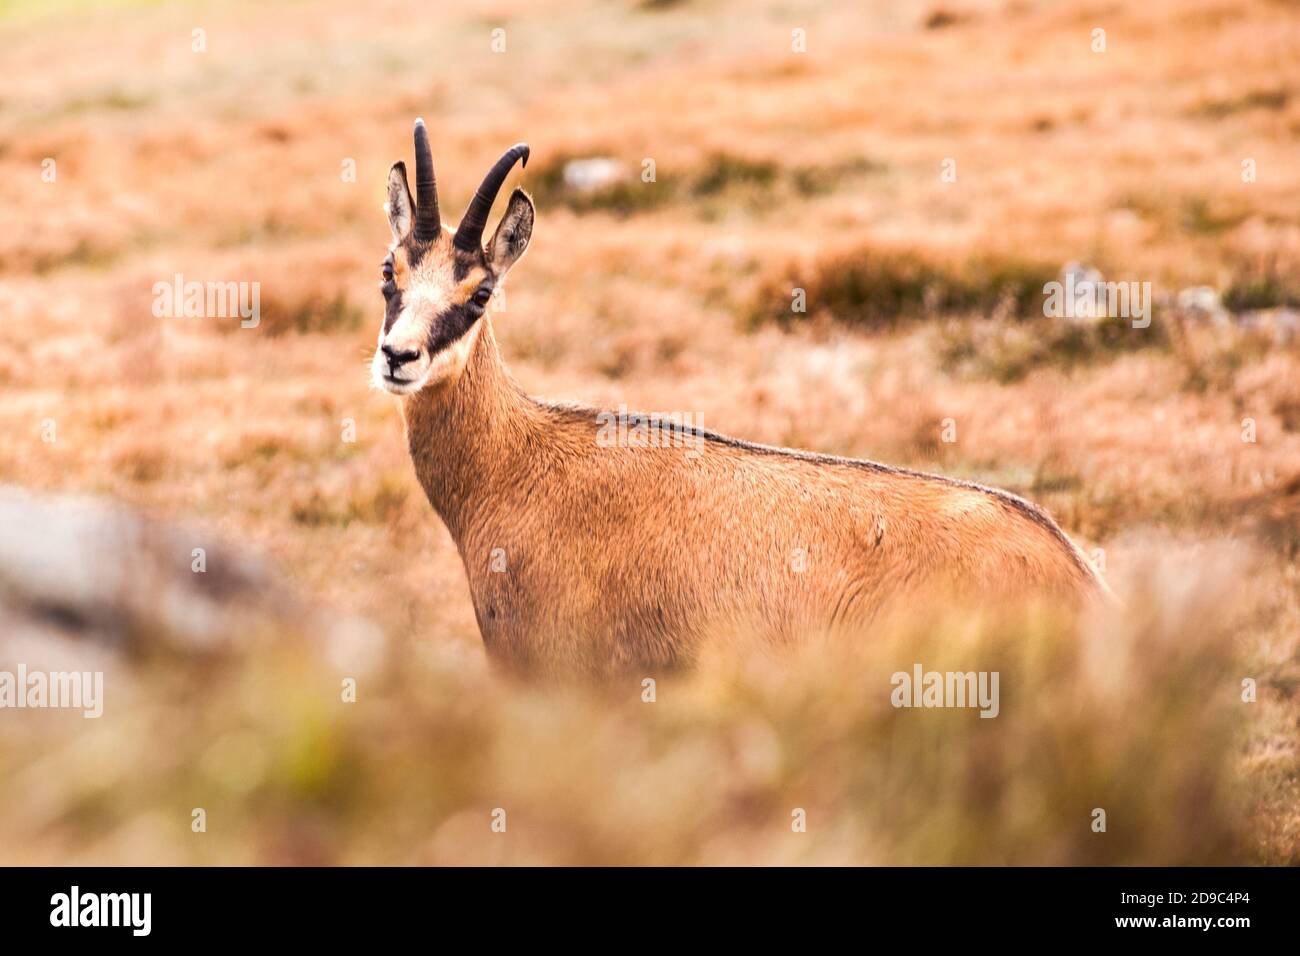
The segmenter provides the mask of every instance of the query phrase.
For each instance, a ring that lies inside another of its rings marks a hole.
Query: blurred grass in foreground
[[[403,646],[377,658],[377,649],[282,633],[251,635],[241,656],[182,663],[169,656],[108,674],[106,716],[92,722],[53,712],[16,712],[0,724],[5,862],[611,864],[785,863],[950,864],[1205,864],[1249,860],[1247,803],[1238,777],[1241,666],[1233,659],[1234,637],[1251,611],[1231,561],[1199,555],[1190,568],[1153,565],[1129,599],[1129,608],[1075,631],[1039,613],[994,622],[954,608],[919,609],[913,622],[852,646],[826,641],[780,652],[730,648],[692,674],[658,675],[654,702],[644,702],[641,678],[602,688],[521,684],[490,676],[474,656],[431,644]],[[916,663],[928,670],[1000,672],[1000,714],[985,720],[973,709],[894,709],[890,676]],[[341,682],[357,677],[357,702],[341,701]],[[207,832],[190,832],[191,810],[206,810]],[[792,832],[792,813],[805,812],[808,832]],[[505,810],[506,833],[491,830],[495,809]],[[1106,832],[1092,831],[1095,809],[1106,811]]]

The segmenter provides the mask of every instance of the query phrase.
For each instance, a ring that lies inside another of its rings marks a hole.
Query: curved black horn
[[[432,241],[440,235],[441,229],[436,184],[427,130],[422,119],[417,119],[415,123],[414,136],[416,159],[416,211],[414,231],[415,238],[420,241]]]
[[[488,172],[470,203],[457,228],[454,243],[455,247],[464,251],[473,251],[480,248],[482,235],[493,203],[506,177],[516,161],[520,159],[525,167],[529,156],[529,146],[524,143],[519,143],[507,150]]]

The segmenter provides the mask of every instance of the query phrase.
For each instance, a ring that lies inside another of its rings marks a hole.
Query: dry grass
[[[382,662],[355,663],[308,634],[275,633],[229,661],[147,661],[122,674],[103,720],[0,718],[0,858],[44,862],[1300,862],[1300,393],[1300,353],[1263,335],[1181,326],[1165,311],[1140,343],[1024,320],[1045,270],[1082,258],[1114,278],[1218,287],[1234,309],[1295,303],[1299,270],[1300,16],[1275,0],[1127,5],[970,0],[959,4],[480,2],[431,15],[422,4],[326,2],[311,6],[0,4],[0,206],[0,482],[103,494],[206,527],[271,558],[315,604],[372,618],[391,638]],[[416,486],[392,401],[368,389],[366,362],[381,315],[376,285],[387,232],[380,209],[387,164],[409,154],[413,116],[429,122],[445,205],[458,210],[501,147],[527,138],[535,159],[519,180],[539,194],[539,227],[496,328],[513,371],[533,394],[700,414],[706,426],[761,441],[876,458],[998,484],[1042,502],[1089,549],[1104,548],[1109,578],[1137,609],[1107,629],[1075,635],[1036,621],[983,624],[951,614],[852,650],[819,648],[784,662],[733,662],[661,681],[656,704],[641,703],[641,688],[542,688],[502,684],[486,674],[458,555]],[[914,662],[1005,670],[1003,716],[892,710],[887,675]],[[152,286],[174,276],[261,282],[264,323],[152,317]],[[562,182],[563,156],[656,162],[657,180],[576,196]],[[752,323],[788,312],[792,279],[810,290],[804,321]],[[359,703],[339,704],[339,679],[361,675]],[[191,807],[209,809],[209,833],[189,833]],[[492,808],[508,808],[508,836],[487,830]],[[1091,834],[1088,812],[1108,808],[1110,832]],[[790,53],[791,28],[808,30],[808,54]],[[808,810],[808,834],[790,833],[791,808]],[[494,25],[507,27],[508,53],[489,52]],[[1246,676],[1259,680],[1258,704],[1237,699]],[[1107,53],[1089,51],[1094,26],[1107,29]],[[190,52],[194,27],[207,30],[207,53]],[[957,182],[940,180],[943,159],[957,160]],[[57,160],[57,181],[41,182],[44,158]],[[957,443],[937,437],[951,417]]]

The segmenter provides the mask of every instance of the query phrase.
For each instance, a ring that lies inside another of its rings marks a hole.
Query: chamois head
[[[456,380],[467,362],[494,289],[528,246],[535,218],[534,204],[522,189],[515,188],[502,219],[485,247],[481,241],[489,212],[504,181],[517,159],[527,163],[530,148],[521,142],[507,150],[486,175],[456,229],[444,227],[441,220],[427,130],[422,120],[415,120],[416,194],[412,198],[403,161],[395,163],[388,174],[386,211],[394,240],[381,267],[385,316],[372,366],[373,381],[381,388],[396,395],[413,394],[427,385]]]

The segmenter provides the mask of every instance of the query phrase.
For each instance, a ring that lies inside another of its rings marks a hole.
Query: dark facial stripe
[[[471,305],[454,306],[439,317],[431,329],[427,347],[430,355],[435,355],[461,338],[482,315],[482,311]]]
[[[402,307],[402,292],[399,288],[390,295],[386,297],[384,327],[383,330],[385,334],[390,331],[397,319]]]

